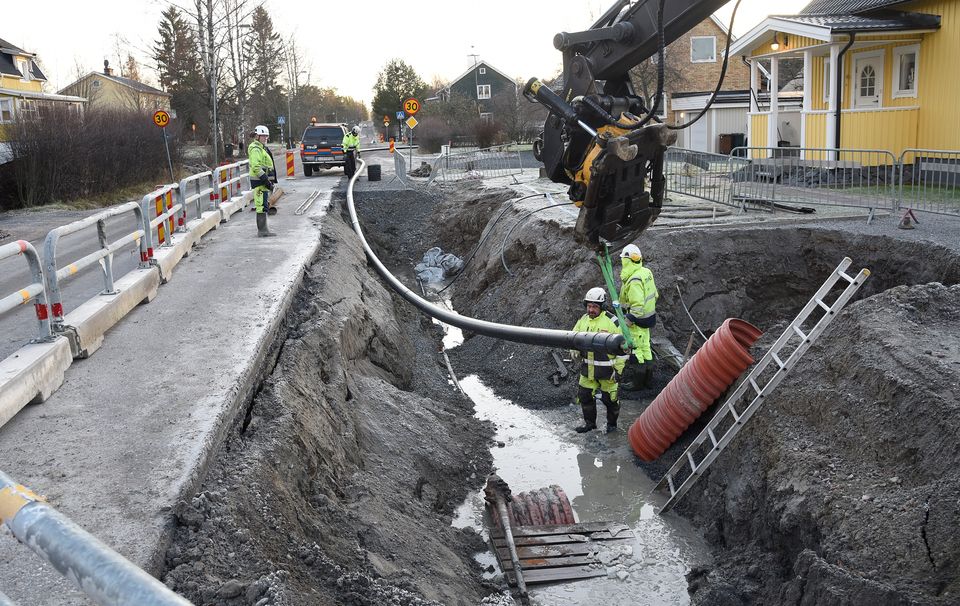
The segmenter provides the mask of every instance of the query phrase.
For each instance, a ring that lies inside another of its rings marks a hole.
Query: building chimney
[[[113,71],[109,66],[109,61],[105,59],[104,62],[104,69],[103,71],[104,75],[111,76]]]

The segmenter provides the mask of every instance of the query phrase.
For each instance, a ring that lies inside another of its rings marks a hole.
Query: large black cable
[[[435,305],[417,295],[396,278],[383,264],[373,251],[363,234],[356,212],[353,196],[354,184],[367,165],[361,158],[359,164],[347,187],[347,207],[353,229],[357,235],[370,263],[387,285],[410,303],[428,315],[442,322],[479,334],[505,340],[527,344],[618,355],[624,351],[624,338],[622,334],[577,332],[517,326],[496,323],[460,315]]]
[[[673,130],[679,130],[687,128],[695,123],[706,114],[712,105],[721,89],[724,80],[728,65],[730,45],[736,14],[740,4],[741,0],[737,0],[732,13],[730,22],[727,33],[727,39],[721,71],[716,87],[706,105],[698,114],[698,115],[685,124],[679,125],[667,125],[667,128]]]
[[[651,107],[647,115],[636,125],[630,128],[634,130],[644,126],[655,116],[660,105],[664,90],[665,80],[664,60],[665,44],[665,38],[663,22],[665,4],[665,0],[660,0],[659,5],[657,22],[658,38],[658,62],[657,89],[654,102]]]
[[[463,275],[467,266],[482,246],[494,231],[492,230],[511,208],[518,202],[535,197],[549,195],[546,193],[537,193],[515,199],[509,200],[505,207],[489,227],[487,233],[482,237],[464,262],[461,270],[447,285],[435,292],[438,294],[443,292],[455,283],[459,277]]]

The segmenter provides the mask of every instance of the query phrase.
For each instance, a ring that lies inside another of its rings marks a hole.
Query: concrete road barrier
[[[68,339],[62,337],[58,337],[51,341],[32,343],[23,347],[15,353],[0,362],[0,427],[8,421],[27,404],[44,402],[63,383],[65,370],[72,364],[73,357]]]
[[[64,317],[64,334],[69,338],[73,356],[77,358],[87,358],[101,346],[105,333],[141,302],[149,302],[155,298],[161,281],[160,271],[156,266],[145,269],[133,270],[115,282],[117,293],[110,295],[99,295],[89,300]]]

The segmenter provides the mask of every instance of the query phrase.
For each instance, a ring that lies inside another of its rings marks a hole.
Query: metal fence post
[[[104,290],[99,294],[106,295],[112,295],[117,294],[114,284],[112,265],[113,253],[109,253],[99,260],[104,278]],[[101,218],[97,223],[98,238],[101,248],[107,250],[109,249],[109,243],[106,232],[105,221]]]

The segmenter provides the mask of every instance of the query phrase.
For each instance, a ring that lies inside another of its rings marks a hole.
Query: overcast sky
[[[613,1],[609,0],[489,0],[480,3],[451,0],[388,1],[384,0],[320,1],[311,10],[303,0],[266,0],[265,5],[283,38],[293,33],[309,64],[311,84],[336,87],[341,93],[370,103],[377,73],[390,58],[400,58],[412,66],[428,84],[436,76],[450,81],[472,66],[474,53],[511,77],[551,77],[561,68],[561,54],[551,46],[555,32],[585,30]],[[84,2],[73,0],[34,0],[6,13],[0,24],[0,38],[39,55],[46,70],[51,93],[71,83],[78,74],[101,69],[105,57],[115,66],[119,63],[116,46],[130,50],[142,65],[141,72],[151,84],[157,84],[149,54],[157,36],[161,13],[170,3],[159,0],[108,0]],[[783,15],[798,12],[808,0],[743,0],[734,30],[737,35],[748,31],[772,11]],[[718,12],[718,17],[728,23],[733,2]],[[181,5],[193,3],[188,0],[180,0]]]

